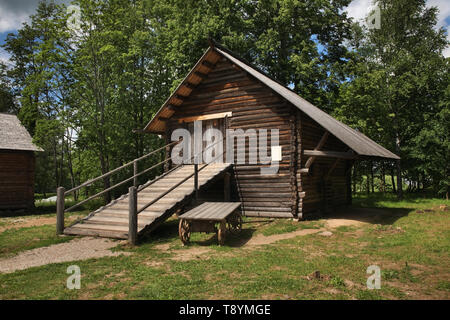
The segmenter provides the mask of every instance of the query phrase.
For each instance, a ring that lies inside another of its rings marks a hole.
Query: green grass
[[[449,299],[450,220],[448,211],[439,210],[439,205],[446,203],[437,199],[408,199],[400,202],[393,199],[384,199],[379,196],[371,198],[359,197],[354,201],[356,206],[382,208],[392,213],[376,224],[371,223],[358,226],[343,226],[332,229],[333,237],[323,237],[316,233],[286,239],[273,243],[257,246],[245,245],[254,236],[268,236],[287,233],[303,229],[327,228],[326,220],[296,222],[288,219],[266,220],[259,218],[245,220],[243,233],[238,237],[229,237],[224,247],[219,247],[214,236],[210,234],[193,234],[191,245],[183,247],[178,239],[176,218],[169,220],[133,248],[126,245],[118,245],[115,251],[127,251],[133,254],[128,256],[109,257],[49,265],[0,275],[0,299],[243,299]],[[29,246],[19,238],[36,239],[42,234],[44,239],[29,244],[30,248],[41,243],[56,241],[51,235],[53,226],[18,229],[18,235],[0,233],[0,249],[11,236],[22,250]],[[73,263],[80,266],[82,277],[80,290],[68,290],[65,286],[67,278],[66,268]],[[366,270],[369,265],[378,265],[382,270],[381,290],[370,290],[366,288],[367,275]],[[324,279],[312,279],[308,276],[316,270],[320,272]],[[418,213],[417,209],[431,209],[428,213]],[[11,246],[8,252],[14,252]]]
[[[53,224],[33,227],[16,229],[12,228],[0,233],[0,258],[11,256],[19,252],[39,247],[43,247],[59,243],[66,242],[72,239],[72,237],[60,237],[56,236],[55,227]]]
[[[28,214],[16,215],[12,217],[0,217],[0,227],[5,229],[0,231],[0,258],[8,257],[16,254],[22,251],[69,241],[74,237],[58,237],[56,234],[56,220],[48,218],[55,218],[56,213],[47,213],[44,209],[33,215]],[[65,226],[77,219],[87,215],[89,211],[76,211],[65,214]],[[27,227],[28,223],[36,225]]]

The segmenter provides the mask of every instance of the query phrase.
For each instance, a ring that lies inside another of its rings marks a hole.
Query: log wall
[[[34,208],[34,187],[35,165],[35,158],[33,152],[13,151],[0,150],[0,209],[14,209],[25,208],[30,209]]]

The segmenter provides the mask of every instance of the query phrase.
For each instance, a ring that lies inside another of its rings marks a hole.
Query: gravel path
[[[117,241],[101,238],[84,237],[74,239],[70,242],[52,245],[51,246],[38,248],[22,252],[12,258],[0,259],[0,273],[11,273],[16,271],[38,266],[55,263],[84,260],[92,258],[98,258],[108,256],[118,256],[122,254],[128,255],[128,252],[112,252],[110,249],[118,245]]]

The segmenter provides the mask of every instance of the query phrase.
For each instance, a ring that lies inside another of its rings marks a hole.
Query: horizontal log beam
[[[356,159],[357,157],[354,153],[350,152],[343,152],[329,151],[309,150],[304,150],[304,155],[318,157],[327,157],[345,159]]]
[[[179,123],[188,122],[192,122],[200,120],[205,120],[218,119],[232,116],[232,112],[224,112],[222,113],[218,113],[206,115],[193,116],[189,117],[179,118],[178,121]]]

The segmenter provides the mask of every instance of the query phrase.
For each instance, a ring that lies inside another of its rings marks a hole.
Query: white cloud
[[[347,8],[348,15],[353,18],[354,18],[355,21],[359,21],[365,18],[368,12],[368,8],[372,5],[372,0],[353,0]]]
[[[8,52],[7,52],[2,48],[0,48],[0,61],[8,66],[12,66],[12,62],[9,60],[10,56]]]
[[[427,6],[430,7],[438,7],[439,11],[438,18],[438,22],[437,27],[444,27],[448,28],[448,24],[445,21],[446,18],[450,17],[450,1],[446,0],[428,0],[427,2]]]

